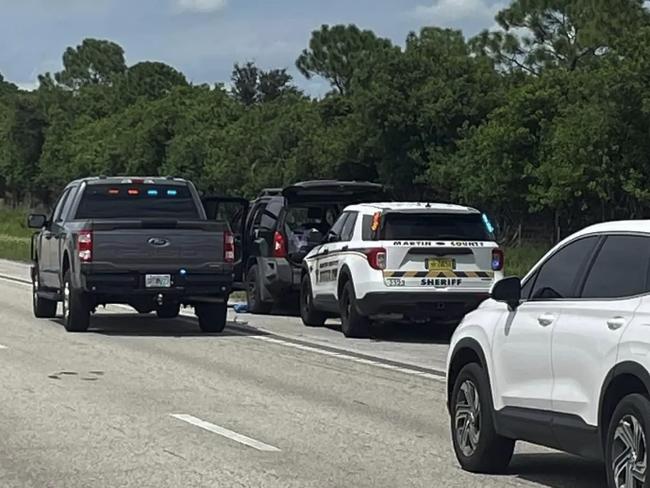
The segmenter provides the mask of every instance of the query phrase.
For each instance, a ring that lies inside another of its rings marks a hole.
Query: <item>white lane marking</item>
[[[383,362],[382,361],[359,357],[341,352],[336,352],[321,348],[316,345],[313,346],[295,343],[290,341],[284,340],[272,332],[266,329],[257,327],[251,327],[261,332],[274,335],[271,337],[262,335],[258,336],[234,331],[237,334],[251,339],[283,346],[344,360],[351,361],[360,364],[373,366],[381,368],[444,383],[446,382],[444,376]],[[183,309],[179,315],[186,317],[194,317],[194,314]],[[117,305],[118,307],[132,310],[129,306]]]
[[[409,375],[416,376],[444,383],[446,381],[444,377],[423,371],[420,371],[382,362],[327,350],[282,340],[266,336],[246,336],[249,338],[270,343],[327,356],[350,361],[360,364],[370,365],[384,369],[404,373]]]
[[[253,336],[242,333],[241,335],[256,340],[263,341],[327,356],[355,362],[359,364],[365,364],[414,376],[445,383],[446,381],[444,376],[430,373],[423,371],[381,362],[380,361],[357,357],[352,355],[330,351],[325,349],[295,343],[276,338],[265,336]],[[120,304],[114,304],[113,306],[124,310],[133,312],[132,308],[126,305]],[[0,276],[0,279],[5,279],[14,283],[31,286],[31,284],[21,282],[15,279],[7,278]],[[249,327],[254,328],[264,333],[272,334],[276,337],[279,337],[271,331],[266,329],[247,325]],[[194,317],[194,314],[185,310],[181,310],[181,316],[190,317]]]
[[[186,414],[169,414],[173,417],[203,429],[222,436],[261,451],[270,452],[280,452],[280,449],[222,427]]]
[[[4,345],[0,344],[0,349],[8,349],[8,347]]]

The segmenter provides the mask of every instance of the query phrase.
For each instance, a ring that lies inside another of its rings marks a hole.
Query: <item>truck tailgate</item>
[[[96,222],[92,223],[93,237],[93,264],[98,265],[104,264],[112,267],[127,270],[150,270],[189,268],[196,269],[205,268],[206,271],[224,264],[224,230],[222,225],[212,222],[128,222],[122,223],[114,222]]]

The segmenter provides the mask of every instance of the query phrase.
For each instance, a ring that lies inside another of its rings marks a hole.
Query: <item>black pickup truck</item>
[[[98,306],[113,303],[130,305],[142,314],[156,311],[159,318],[172,318],[178,316],[181,305],[193,305],[202,332],[221,332],[226,325],[227,302],[233,283],[234,240],[227,223],[208,219],[199,195],[191,182],[175,178],[93,177],[74,181],[67,185],[57,202],[51,216],[32,214],[27,221],[30,228],[41,229],[32,240],[32,259],[33,307],[36,317],[50,318],[56,315],[58,301],[63,303],[63,318],[66,331],[82,332],[88,329],[91,314]]]

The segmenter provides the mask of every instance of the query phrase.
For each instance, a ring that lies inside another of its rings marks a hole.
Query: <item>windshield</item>
[[[381,240],[456,240],[489,241],[494,240],[493,234],[489,232],[480,214],[471,214],[467,215],[457,214],[411,213],[390,213],[385,216],[384,224],[381,234]]]
[[[189,220],[200,218],[197,207],[188,187],[184,185],[122,184],[93,184],[86,187],[78,209],[76,213],[76,219],[141,219],[154,218],[185,219]]]

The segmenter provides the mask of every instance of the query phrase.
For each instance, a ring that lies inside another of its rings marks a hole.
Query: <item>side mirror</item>
[[[495,283],[492,288],[491,293],[491,298],[497,301],[507,303],[511,311],[515,310],[519,307],[521,298],[521,281],[519,277],[508,277],[510,278],[505,278]]]
[[[40,214],[30,214],[28,218],[27,223],[28,227],[32,229],[42,229],[47,223],[47,216]]]

